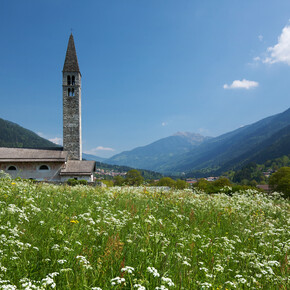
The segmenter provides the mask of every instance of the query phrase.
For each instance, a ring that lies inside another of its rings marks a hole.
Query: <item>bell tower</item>
[[[74,160],[82,160],[82,141],[81,132],[82,134],[81,125],[81,74],[79,68],[73,35],[71,33],[69,40],[64,64],[63,69],[63,106],[63,150],[68,152],[69,159]]]

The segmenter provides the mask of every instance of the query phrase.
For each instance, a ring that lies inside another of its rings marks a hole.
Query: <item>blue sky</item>
[[[62,139],[62,71],[69,35],[73,31],[80,69],[82,74],[82,118],[84,151],[106,157],[147,144],[180,131],[194,132],[209,136],[216,136],[288,109],[290,105],[290,1],[250,0],[211,0],[206,1],[188,0],[97,0],[93,1],[55,0],[48,1],[30,0],[0,0],[0,76],[1,98],[0,117],[15,122],[49,139],[58,140]]]

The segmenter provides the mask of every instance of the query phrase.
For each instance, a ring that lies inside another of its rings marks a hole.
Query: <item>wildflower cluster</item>
[[[107,289],[229,289],[289,289],[290,208],[289,201],[282,199],[279,194],[268,196],[251,190],[235,193],[231,197],[222,192],[210,196],[201,192],[193,193],[189,190],[168,190],[153,188],[116,187],[104,189],[77,185],[73,187],[39,184],[19,180],[15,181],[5,177],[0,180],[0,289],[90,289],[94,290]]]

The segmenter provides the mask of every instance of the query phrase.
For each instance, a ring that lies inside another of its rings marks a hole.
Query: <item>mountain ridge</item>
[[[192,146],[188,146],[186,150],[180,150],[172,154],[161,154],[165,151],[167,145],[162,142],[169,141],[174,137],[183,138],[196,134],[187,132],[178,132],[168,137],[156,141],[148,145],[136,148],[130,151],[126,151],[114,156],[105,162],[112,164],[125,165],[157,171],[166,174],[178,174],[185,172],[207,169],[220,173],[223,170],[234,168],[245,162],[251,158],[257,158],[256,155],[262,160],[260,151],[267,150],[263,153],[266,154],[264,158],[268,158],[266,152],[271,156],[279,157],[278,154],[270,154],[270,149],[266,150],[267,146],[274,146],[275,138],[280,140],[279,146],[284,148],[283,152],[290,154],[290,147],[288,152],[283,142],[287,142],[287,135],[284,139],[280,139],[280,135],[284,134],[282,129],[290,125],[290,108],[283,112],[262,119],[251,124],[247,125],[213,138],[207,137],[200,142]],[[165,147],[159,147],[160,154],[157,158],[153,159],[149,157],[142,158],[142,154],[138,156],[139,152],[145,149],[149,151],[156,145],[166,145]],[[188,139],[186,143],[191,143]]]
[[[106,162],[110,164],[130,166],[130,167],[139,168],[156,171],[155,169],[161,164],[169,160],[174,158],[178,154],[186,152],[210,138],[211,137],[205,137],[201,135],[196,133],[182,132],[178,132],[173,135],[158,140],[154,142],[147,145],[138,147],[133,149],[129,151],[125,151],[115,155],[112,157],[107,159]]]
[[[281,113],[265,118],[254,123],[216,137],[209,140],[200,145],[194,152],[192,151],[179,157],[175,164],[169,164],[171,163],[165,164],[166,170],[178,172],[192,170],[197,170],[210,167],[220,167],[227,162],[244,154],[248,151],[255,150],[256,147],[264,141],[290,124],[290,109],[288,109]]]

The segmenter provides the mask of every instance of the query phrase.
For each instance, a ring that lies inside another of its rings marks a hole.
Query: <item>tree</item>
[[[250,181],[249,184],[251,186],[256,187],[258,183],[255,179],[254,179]]]
[[[175,186],[175,182],[172,178],[168,177],[164,177],[160,179],[157,184],[159,186],[166,186],[171,187],[171,188]]]
[[[248,179],[244,179],[242,180],[241,180],[240,184],[243,185],[248,185],[250,181]]]
[[[208,187],[209,183],[206,179],[202,178],[203,179],[199,179],[197,183],[194,184],[194,187],[198,187],[199,189],[206,190]]]
[[[175,184],[175,188],[178,189],[184,189],[189,187],[187,182],[185,180],[177,179],[176,183]]]
[[[115,186],[120,186],[124,185],[125,181],[125,179],[119,175],[118,175],[114,177],[113,181]]]
[[[133,170],[128,171],[126,175],[125,182],[128,185],[134,186],[138,186],[142,184],[144,180],[144,179],[139,171],[135,169],[131,169]]]
[[[289,157],[285,155],[281,157],[283,166],[287,166],[289,163]]]
[[[269,185],[272,191],[275,191],[284,193],[285,197],[290,197],[290,167],[282,167],[276,172],[271,175],[269,179]]]
[[[225,186],[232,186],[232,185],[228,178],[224,177],[222,177],[218,179],[213,182],[213,185],[217,187],[221,187],[221,188]]]

